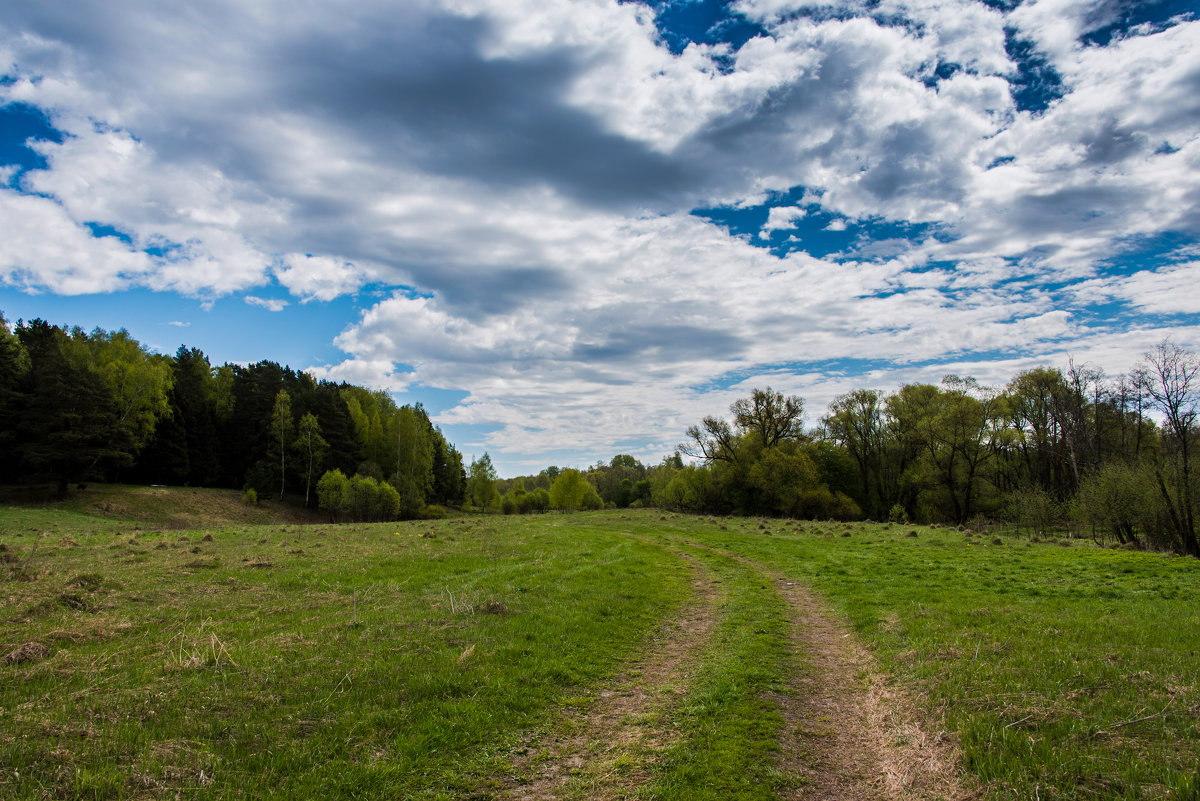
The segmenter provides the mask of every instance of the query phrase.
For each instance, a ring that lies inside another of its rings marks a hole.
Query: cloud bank
[[[1051,362],[1072,352],[1122,370],[1159,337],[1198,343],[1195,245],[1200,222],[1200,24],[1193,15],[1151,20],[1117,16],[1108,2],[1034,0],[1008,11],[976,0],[886,0],[880,4],[739,0],[725,13],[758,34],[743,41],[685,41],[662,25],[664,7],[604,0],[459,0],[331,5],[140,2],[11,4],[0,12],[0,104],[39,110],[59,136],[28,140],[29,160],[0,187],[0,281],[23,290],[79,295],[136,286],[206,298],[235,294],[271,310],[287,304],[263,290],[318,304],[371,287],[385,291],[337,338],[347,360],[313,371],[401,391],[412,384],[460,390],[467,396],[436,416],[445,426],[468,426],[511,466],[556,451],[594,458],[624,449],[652,459],[672,449],[687,425],[758,382],[803,394],[816,414],[839,391],[963,372],[1005,380],[1013,365]],[[696,209],[766,209],[765,218],[741,230],[693,213]],[[858,238],[837,252],[815,245],[849,230]]]

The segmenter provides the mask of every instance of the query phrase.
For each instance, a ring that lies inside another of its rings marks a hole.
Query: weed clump
[[[103,582],[103,576],[98,573],[84,573],[73,578],[68,584],[68,586],[76,587],[88,592],[94,592],[100,588]]]
[[[0,663],[6,665],[10,665],[33,661],[39,661],[46,658],[50,655],[50,650],[45,646],[37,642],[30,641],[21,645],[0,659]]]
[[[61,593],[57,598],[58,603],[63,606],[77,611],[90,612],[95,611],[95,604],[89,599],[78,593]]]
[[[496,600],[489,600],[484,603],[478,605],[474,607],[474,611],[479,614],[506,615],[510,614],[510,610],[508,606],[501,602]]]

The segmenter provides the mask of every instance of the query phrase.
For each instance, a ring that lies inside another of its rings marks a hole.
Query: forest
[[[12,331],[0,316],[0,445],[9,456],[0,467],[0,483],[56,482],[60,493],[88,481],[168,484],[246,489],[248,499],[302,495],[305,505],[316,506],[322,477],[344,477],[346,491],[336,499],[326,492],[326,508],[341,519],[391,519],[417,516],[430,505],[460,504],[466,483],[461,454],[448,442],[420,405],[399,407],[388,394],[344,383],[318,381],[308,374],[266,360],[247,366],[228,364],[213,366],[201,350],[181,346],[173,357],[152,353],[125,332],[69,330],[42,320],[19,321]]]
[[[181,346],[173,357],[152,353],[125,332],[85,331],[36,320],[9,326],[0,315],[0,445],[9,456],[0,467],[0,483],[56,482],[60,492],[92,480],[243,488],[248,500],[291,495],[339,520],[372,520],[440,516],[448,508],[505,514],[653,506],[708,514],[979,525],[996,519],[1036,534],[1064,526],[1097,539],[1200,556],[1195,530],[1200,357],[1166,340],[1123,375],[1110,376],[1096,366],[1041,367],[1016,374],[1005,387],[985,387],[973,379],[947,375],[939,384],[908,384],[896,390],[857,389],[836,398],[816,425],[806,431],[804,400],[765,388],[732,403],[728,416],[708,416],[690,428],[676,452],[650,467],[625,453],[582,470],[551,466],[534,475],[500,479],[487,453],[467,465],[420,405],[399,406],[387,393],[323,380],[272,362],[213,366],[201,350]]]

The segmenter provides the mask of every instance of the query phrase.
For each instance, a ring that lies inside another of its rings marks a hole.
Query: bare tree
[[[1195,532],[1195,518],[1190,471],[1191,443],[1200,409],[1200,360],[1196,353],[1184,349],[1169,340],[1164,340],[1151,352],[1144,354],[1144,373],[1145,387],[1151,406],[1163,414],[1163,426],[1174,447],[1174,495],[1168,488],[1160,471],[1157,476],[1159,487],[1167,505],[1171,520],[1185,552],[1200,557],[1200,551]]]
[[[731,427],[727,421],[711,416],[706,416],[702,421],[700,426],[690,426],[687,430],[688,441],[680,444],[677,449],[685,455],[695,458],[700,458],[709,463],[717,461],[735,462],[736,458],[736,437]]]

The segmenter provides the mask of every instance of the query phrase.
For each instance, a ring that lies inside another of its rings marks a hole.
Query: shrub
[[[244,492],[241,501],[243,505],[250,506],[258,506],[258,496],[256,490],[252,487],[247,487]]]
[[[317,487],[318,504],[320,508],[326,510],[332,519],[340,519],[350,514],[349,479],[339,470],[335,469],[325,473],[318,482]]]
[[[562,472],[552,484],[548,494],[549,505],[553,508],[569,512],[581,509],[602,509],[604,504],[596,490],[578,470],[568,469]]]

